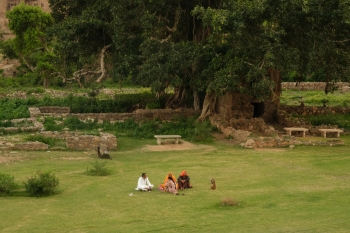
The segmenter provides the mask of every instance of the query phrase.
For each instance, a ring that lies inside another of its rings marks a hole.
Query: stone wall
[[[86,135],[85,135],[81,132],[74,132],[68,131],[64,132],[50,131],[44,131],[39,134],[41,134],[46,137],[50,137],[60,139],[66,139],[66,145],[68,149],[77,150],[96,150],[97,146],[103,147],[107,147],[112,150],[117,148],[117,140],[116,136],[113,135],[108,133],[100,133],[100,136]]]
[[[49,145],[46,144],[41,142],[26,142],[24,143],[18,143],[14,144],[12,148],[16,150],[33,150],[31,151],[40,150],[48,150],[49,146]]]
[[[111,134],[105,133],[101,133],[101,137],[89,135],[84,135],[69,137],[66,138],[66,145],[68,149],[81,150],[96,150],[97,147],[107,148],[112,150],[117,148],[117,140],[115,136]]]
[[[344,145],[344,141],[337,139],[330,139],[326,141],[301,141],[297,140],[297,138],[289,136],[283,136],[281,137],[265,137],[249,138],[246,142],[239,144],[243,147],[248,148],[265,148],[284,147],[288,147],[292,150],[296,145],[315,146],[331,146]]]
[[[279,133],[271,126],[266,123],[262,118],[258,118],[246,119],[242,118],[238,119],[232,118],[228,121],[224,119],[221,115],[215,114],[209,117],[211,124],[215,126],[223,133],[225,137],[232,138],[236,141],[241,142],[246,140],[250,136],[252,132],[256,132],[259,134],[267,136],[273,136]]]
[[[276,120],[277,109],[277,105],[271,101],[258,101],[252,97],[248,95],[237,93],[228,93],[223,96],[219,96],[217,99],[216,108],[216,113],[222,116],[226,121],[230,121],[232,118],[236,119],[243,118],[243,119],[262,118],[264,121],[269,122]]]
[[[294,82],[282,82],[282,89],[287,89],[306,90],[325,90],[326,83],[324,82],[302,82],[298,83]],[[346,91],[350,91],[350,83],[346,82],[339,82],[335,84],[337,85],[335,86],[339,89],[338,90]]]
[[[56,118],[67,117],[69,116],[77,118],[84,121],[89,120],[96,120],[99,122],[107,121],[110,122],[115,122],[124,121],[128,119],[132,118],[138,121],[154,119],[171,120],[177,117],[188,117],[198,115],[200,114],[200,112],[192,109],[183,108],[179,109],[139,109],[131,113],[70,113],[70,109],[65,107],[60,107],[48,106],[50,107],[29,108],[30,116],[35,118],[42,116],[51,116]]]
[[[40,113],[53,113],[64,114],[68,114],[70,113],[70,109],[69,107],[65,107],[49,106],[41,106],[43,107],[39,107],[39,108]]]
[[[296,114],[302,116],[320,115],[331,114],[345,114],[350,113],[350,108],[340,107],[333,107],[313,106],[291,106],[281,105],[278,109],[284,111],[290,114]]]

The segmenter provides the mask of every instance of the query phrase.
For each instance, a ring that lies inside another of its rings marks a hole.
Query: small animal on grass
[[[109,154],[107,150],[105,151],[101,154],[100,149],[100,147],[97,147],[98,157],[98,158],[103,159],[112,159]]]
[[[216,190],[216,183],[214,179],[212,178],[210,179],[212,186],[211,184],[211,188],[212,190]]]

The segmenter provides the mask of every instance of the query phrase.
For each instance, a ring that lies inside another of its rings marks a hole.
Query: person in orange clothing
[[[177,188],[176,187],[176,180],[174,176],[173,177],[172,173],[169,173],[167,178],[166,180],[165,187],[164,191],[167,192],[171,193],[172,194],[179,195],[178,192]]]
[[[160,185],[160,187],[161,189],[166,191],[166,185],[168,181],[168,180],[172,180],[174,182],[175,186],[176,190],[177,189],[176,178],[170,171],[166,177],[165,176],[164,183]]]
[[[188,188],[192,188],[192,185],[190,183],[190,177],[188,175],[186,170],[183,170],[177,180],[178,182],[178,189],[182,189],[181,190]]]

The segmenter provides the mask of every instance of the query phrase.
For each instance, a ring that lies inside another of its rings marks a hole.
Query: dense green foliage
[[[13,127],[14,125],[10,120],[6,120],[4,121],[0,121],[0,127]]]
[[[324,115],[312,116],[305,117],[311,124],[315,126],[324,125],[336,125],[340,128],[342,128],[346,130],[346,131],[350,131],[350,114],[344,114],[346,115],[340,114],[328,114]]]
[[[140,93],[138,94],[121,94],[115,95],[115,97],[111,99],[101,99],[89,97],[77,96],[70,94],[68,96],[61,98],[55,98],[47,96],[40,98],[30,97],[25,99],[17,98],[12,99],[8,98],[0,98],[0,120],[8,120],[22,118],[29,118],[29,114],[28,107],[52,106],[69,107],[72,113],[107,113],[111,112],[117,113],[130,112],[134,110],[136,105],[139,107],[146,107],[148,103],[156,101],[154,95],[147,93]],[[160,105],[161,101],[156,102]]]
[[[56,191],[59,184],[59,180],[55,175],[50,172],[48,172],[38,171],[35,175],[31,177],[26,181],[24,183],[25,188],[28,193],[33,196],[42,196],[53,195]]]
[[[106,167],[106,163],[105,161],[101,161],[95,160],[95,162],[93,163],[91,163],[91,167],[88,167],[86,173],[87,175],[94,176],[106,176],[111,174],[111,173],[110,169]]]
[[[42,135],[34,134],[36,135],[28,135],[26,138],[27,141],[31,141],[35,142],[36,141],[44,143],[50,146],[50,148],[57,146],[64,143],[60,142],[64,140],[54,138],[52,137],[46,137]]]
[[[133,119],[128,119],[122,122],[113,122],[115,123],[107,122],[99,123],[95,121],[88,121],[84,122],[75,117],[68,117],[59,124],[54,118],[46,117],[44,123],[45,130],[56,131],[60,131],[64,128],[68,128],[73,131],[78,130],[85,132],[96,132],[98,135],[98,129],[103,129],[104,131],[111,132],[117,135],[124,135],[137,138],[152,138],[158,134],[181,135],[183,138],[195,141],[206,141],[211,140],[211,133],[216,130],[208,121],[200,122],[196,122],[194,117],[184,118],[179,118],[172,121],[151,120],[138,123]]]
[[[16,183],[14,177],[10,175],[6,174],[1,174],[0,172],[0,195],[11,195],[13,191],[19,187],[18,183]]]
[[[30,116],[28,109],[28,106],[32,105],[33,103],[37,103],[37,100],[33,99],[34,98],[22,99],[18,99],[0,98],[0,120],[8,120],[22,118],[29,118]]]
[[[12,45],[13,50],[21,62],[22,66],[18,69],[24,76],[28,76],[33,80],[37,79],[47,87],[48,83],[48,79],[56,69],[53,64],[53,61],[55,56],[51,47],[50,46],[50,41],[45,31],[49,27],[53,24],[53,19],[51,15],[42,11],[40,7],[26,5],[22,3],[13,8],[11,11],[6,12],[6,16],[9,20],[9,27],[14,33],[16,35],[12,42],[5,44],[6,45]],[[7,52],[12,50],[6,49],[2,52]]]
[[[305,106],[323,106],[324,102],[328,106],[332,107],[336,106],[337,107],[350,107],[350,92],[336,91],[332,93],[325,94],[322,90],[310,90],[306,91],[300,90],[284,90],[281,97],[280,102],[282,105],[295,106],[299,106],[303,102]]]
[[[228,91],[239,91],[251,94],[259,99],[268,98],[272,90],[279,91],[280,76],[299,81],[304,80],[315,80],[328,82],[326,92],[332,90],[334,81],[349,78],[349,43],[348,38],[350,26],[348,19],[350,1],[262,1],[258,0],[250,1],[189,1],[175,0],[168,2],[157,0],[148,2],[140,1],[120,1],[118,5],[105,0],[93,1],[66,1],[50,0],[52,7],[52,14],[56,22],[51,32],[61,40],[56,49],[61,55],[62,63],[71,65],[66,70],[83,67],[86,63],[93,64],[103,48],[108,45],[110,50],[108,63],[110,66],[109,73],[115,80],[132,79],[136,83],[149,86],[159,95],[169,86],[177,87],[172,104],[180,104],[184,96],[195,96],[193,100],[199,97],[203,103],[204,92],[219,94]]]
[[[170,0],[166,4],[163,0],[139,1],[120,0],[118,4],[105,0],[84,1],[78,0],[65,1],[57,0],[50,0],[51,15],[44,14],[37,8],[21,4],[8,13],[10,27],[16,34],[13,45],[18,55],[22,57],[23,66],[31,69],[23,75],[37,83],[44,77],[44,85],[48,83],[48,79],[61,78],[61,83],[56,82],[59,86],[73,81],[81,86],[95,81],[99,83],[108,78],[117,84],[125,82],[150,87],[158,98],[163,98],[166,88],[174,88],[174,95],[164,101],[167,107],[185,106],[203,110],[200,118],[204,118],[213,108],[215,97],[221,94],[232,91],[250,94],[258,100],[263,100],[280,93],[280,84],[281,80],[298,81],[313,80],[327,82],[325,93],[333,91],[335,82],[342,80],[349,80],[350,54],[350,42],[348,38],[350,33],[349,12],[350,4],[348,0],[323,1],[317,0],[303,1],[219,0],[205,1]],[[147,105],[151,108],[162,106],[157,103]],[[3,51],[9,51],[9,45],[3,46]],[[88,106],[97,105],[93,102]],[[33,21],[34,15],[38,18]]]

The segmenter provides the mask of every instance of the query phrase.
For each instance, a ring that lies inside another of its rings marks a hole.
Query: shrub
[[[106,162],[100,162],[97,160],[96,159],[94,163],[91,163],[92,167],[90,170],[88,166],[86,173],[87,175],[96,176],[105,176],[110,175],[111,172],[110,171],[106,166]]]
[[[55,146],[59,140],[60,139],[56,139],[51,137],[46,137],[42,135],[29,135],[26,139],[27,141],[31,141],[35,142],[36,141],[41,142],[47,144],[51,147]]]
[[[8,195],[12,194],[13,191],[18,188],[18,184],[14,181],[14,177],[10,175],[6,174],[1,174],[0,172],[0,195]]]
[[[349,117],[350,119],[350,114],[327,114],[325,115],[308,116],[306,117],[305,118],[310,121],[311,124],[315,126],[324,125],[336,125],[340,128],[344,128],[346,130],[350,130],[350,124]]]
[[[80,118],[74,117],[67,117],[67,118],[64,122],[64,126],[69,128],[71,130],[90,130],[98,128],[98,124],[97,121],[90,121],[84,122],[79,119]]]
[[[14,125],[10,120],[6,120],[4,121],[0,121],[0,127],[13,127]]]
[[[48,131],[63,131],[61,130],[65,127],[62,125],[58,125],[55,120],[54,118],[50,117],[46,117],[43,124],[44,128]]]
[[[146,105],[146,109],[160,109],[161,107],[161,105],[159,101],[154,101],[152,102],[151,102],[147,104]]]
[[[50,172],[45,172],[39,171],[32,177],[31,177],[26,181],[24,183],[25,188],[28,193],[33,196],[42,196],[53,195],[55,192],[59,184],[59,180],[58,179],[55,175]]]
[[[194,125],[195,126],[194,131],[194,135],[193,133],[192,139],[195,141],[209,141],[212,139],[211,134],[211,133],[213,130],[213,129],[209,121],[198,122],[196,121]]]
[[[27,101],[22,99],[13,99],[3,98],[1,99],[0,100],[0,120],[9,120],[21,118],[29,118],[30,114],[27,105]]]

